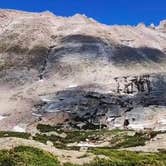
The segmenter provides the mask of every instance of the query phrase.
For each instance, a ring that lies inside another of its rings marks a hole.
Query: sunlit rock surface
[[[109,128],[120,128],[143,129],[166,130],[166,123],[165,119],[166,115],[166,76],[165,72],[166,68],[166,44],[165,21],[162,21],[159,26],[147,27],[141,24],[137,26],[119,26],[117,25],[109,26],[101,24],[94,20],[78,14],[71,17],[64,17],[54,16],[51,12],[33,13],[9,10],[0,10],[0,89],[1,93],[0,100],[0,116],[2,117],[6,114],[5,118],[1,118],[0,123],[0,130],[10,130],[22,123],[26,129],[32,131],[37,123],[47,123],[54,124],[61,123],[67,125],[73,124],[77,128],[81,122],[85,125],[91,123],[97,125],[102,125]]]

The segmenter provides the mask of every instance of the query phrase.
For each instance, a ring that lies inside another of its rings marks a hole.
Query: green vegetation
[[[108,139],[110,143],[110,147],[113,149],[132,147],[143,145],[145,145],[145,142],[156,136],[159,132],[154,132],[146,133],[148,132],[142,133],[137,133],[133,134],[134,133],[133,131],[115,130],[110,131],[106,130],[84,130],[78,131],[80,130],[74,131],[62,131],[59,126],[54,126],[39,124],[36,128],[42,133],[38,133],[32,138],[35,140],[46,144],[47,141],[51,141],[54,145],[55,147],[63,149],[74,149],[76,150],[80,148],[78,147],[68,147],[67,144],[72,143],[84,141],[88,140],[94,142],[100,141],[102,142],[106,137],[108,142]],[[15,132],[5,131],[0,131],[0,137],[16,137],[20,138],[29,139],[31,135],[32,134],[26,133]],[[57,134],[51,133],[53,134],[46,134],[53,131],[57,133]],[[59,134],[63,133],[67,136],[63,137]],[[132,134],[128,134],[131,132]]]
[[[38,124],[37,127],[38,130],[42,133],[54,131],[58,132],[56,131],[61,131],[61,126],[59,125],[54,126],[43,124]]]
[[[87,138],[90,142],[105,141],[105,140],[110,142],[110,147],[94,148],[89,148],[89,152],[90,152],[96,155],[95,160],[88,164],[85,164],[81,166],[84,166],[166,166],[166,153],[165,149],[160,149],[158,153],[150,153],[136,152],[122,151],[116,150],[120,148],[132,147],[140,145],[144,145],[146,141],[156,136],[159,132],[142,132],[138,133],[133,131],[126,130],[114,130],[110,131],[106,130],[95,130],[67,131],[63,131],[60,126],[54,126],[39,124],[36,128],[41,132],[34,135],[33,139],[40,142],[45,143],[49,141],[53,142],[54,146],[61,149],[68,149],[79,150],[79,147],[68,147],[67,144],[76,142],[87,141]],[[30,147],[20,146],[11,150],[0,150],[0,166],[39,166],[37,165],[44,166],[80,166],[76,164],[66,163],[63,165],[58,161],[56,157],[48,153],[38,149]],[[0,137],[16,137],[20,138],[29,139],[31,134],[26,133],[12,132],[8,132],[0,131]],[[88,156],[88,153],[79,157],[78,160]],[[98,155],[106,156],[101,159]],[[64,134],[63,136],[60,134]]]
[[[92,162],[81,165],[68,163],[66,163],[62,166],[118,166],[120,165],[116,165],[109,161],[110,160],[96,158],[96,160],[95,158],[93,162],[92,160]]]
[[[37,129],[42,133],[36,135],[34,138],[36,140],[40,142],[45,143],[49,140],[49,141],[53,142],[54,145],[59,148],[67,148],[67,144],[76,142],[85,141],[88,139],[90,141],[103,141],[106,137],[108,142],[108,140],[109,140],[111,148],[113,149],[124,148],[130,147],[141,146],[145,145],[145,142],[156,136],[159,133],[157,132],[152,132],[154,131],[138,133],[133,131],[125,130],[110,130],[112,131],[101,129],[103,130],[85,130],[69,131],[65,131],[65,132],[59,127],[61,126],[53,126],[41,124],[40,123],[37,127]],[[45,133],[51,132],[53,131],[58,133],[62,133],[64,132],[66,135],[65,139],[64,136],[63,138],[57,135],[51,135],[49,136]],[[76,148],[74,147],[73,147],[74,149]]]
[[[49,136],[45,134],[37,134],[32,138],[35,140],[40,142],[45,143],[49,140],[49,141],[53,142],[54,146],[58,147],[56,148],[68,149],[68,147],[66,145],[70,143],[78,142],[82,141],[86,141],[86,139],[92,140],[96,140],[100,138],[100,136],[102,133],[98,131],[67,131],[65,132],[66,136],[65,138],[60,136],[55,135],[51,135]],[[74,149],[78,149],[79,148],[73,147]]]
[[[36,148],[21,146],[8,151],[6,150],[1,150],[0,153],[0,165],[3,166],[40,166],[60,166],[60,164],[56,157],[48,153],[43,151]]]
[[[15,137],[27,139],[32,135],[28,133],[17,132],[7,131],[0,131],[0,138],[3,137]]]
[[[152,138],[154,138],[157,134],[157,132],[150,131],[152,132],[148,133],[145,133],[147,132],[141,133],[137,133],[137,132],[132,136],[131,136],[124,134],[119,135],[119,134],[114,136],[112,140],[111,141],[112,144],[115,144],[111,147],[115,149],[122,148],[133,147],[138,146],[142,146],[146,144],[144,143]]]
[[[123,151],[112,150],[107,148],[94,148],[96,149],[91,150],[96,156],[100,155],[104,155],[108,158],[99,159],[101,158],[96,157],[96,159],[90,163],[88,165],[88,163],[81,166],[164,166],[166,165],[166,154],[165,152],[157,153],[142,153]],[[62,165],[57,159],[58,158],[54,156],[49,153],[43,151],[36,148],[28,147],[24,146],[20,146],[10,150],[1,150],[0,153],[0,165],[3,166],[55,166],[80,166],[76,164],[66,163]]]
[[[108,157],[110,159],[108,160],[104,160],[105,164],[105,165],[102,166],[165,166],[166,164],[166,154],[165,152],[157,153],[145,153],[137,152],[121,151],[113,150],[106,148],[96,148],[92,150],[93,153],[97,155],[104,155]]]

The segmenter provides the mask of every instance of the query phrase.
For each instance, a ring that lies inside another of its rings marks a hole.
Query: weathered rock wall
[[[65,118],[69,117],[68,121],[76,124],[81,123],[86,123],[103,124],[110,128],[122,128],[126,127],[135,129],[140,128],[152,128],[157,130],[166,128],[165,118],[166,78],[166,56],[165,52],[166,46],[166,34],[164,31],[165,24],[163,21],[160,26],[151,28],[141,25],[135,27],[129,26],[106,26],[84,16],[78,15],[66,18],[54,16],[53,14],[48,12],[38,13],[31,13],[8,10],[0,10],[0,87],[1,91],[0,102],[0,114],[7,112],[9,116],[1,121],[1,125],[0,129],[12,129],[17,124],[26,123],[26,126],[32,126],[40,121],[41,123],[56,122],[62,120],[57,117],[56,112],[65,112]],[[61,117],[63,122],[63,115]]]

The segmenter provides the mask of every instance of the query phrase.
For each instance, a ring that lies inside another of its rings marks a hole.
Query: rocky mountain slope
[[[101,24],[94,20],[83,15],[78,14],[71,17],[58,17],[49,12],[36,13],[32,13],[10,10],[0,10],[0,88],[1,92],[0,99],[0,130],[33,131],[34,127],[38,123],[62,124],[66,127],[80,128],[89,126],[98,127],[104,126],[110,128],[120,128],[143,129],[162,130],[166,129],[166,62],[166,21],[162,21],[158,27],[147,26],[140,24],[137,26],[109,26]]]

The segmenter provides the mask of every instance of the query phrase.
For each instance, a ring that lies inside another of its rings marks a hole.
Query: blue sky
[[[37,12],[42,11],[48,10],[52,12],[57,15],[66,16],[70,16],[76,14],[74,13],[79,13],[84,14],[97,20],[100,22],[107,24],[126,24],[135,25],[140,22],[144,22],[145,24],[149,24],[153,22],[153,23],[158,24],[160,20],[165,19],[166,19],[166,0],[0,0],[0,8],[16,9],[21,10]]]

